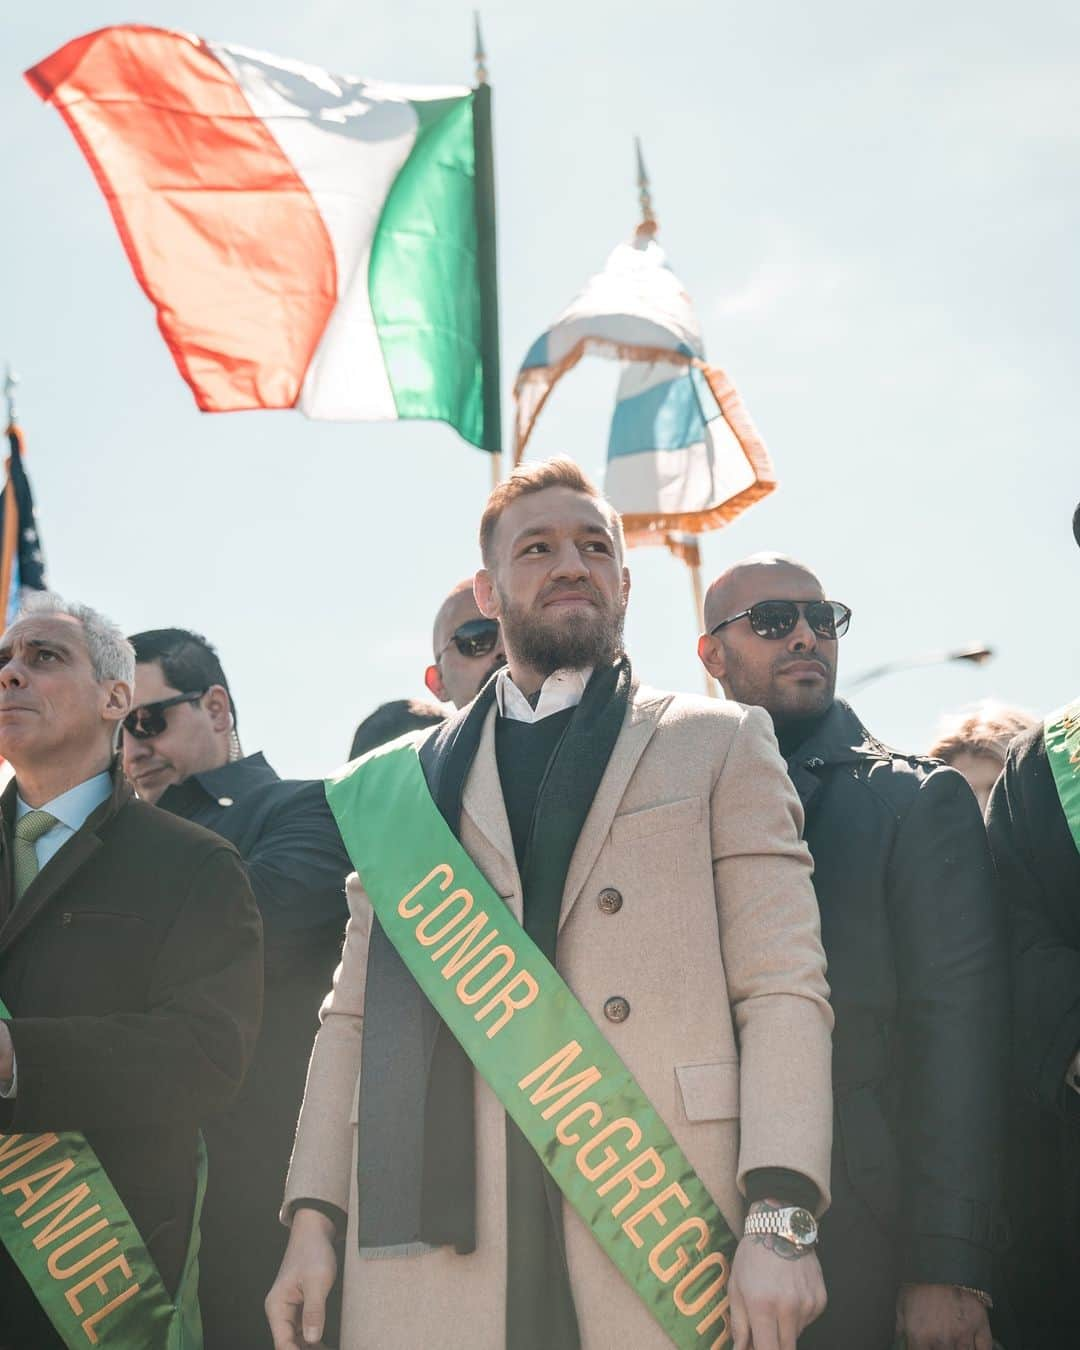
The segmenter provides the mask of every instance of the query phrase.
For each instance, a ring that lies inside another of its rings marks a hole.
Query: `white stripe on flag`
[[[608,461],[604,483],[605,495],[622,515],[663,515],[698,512],[728,500],[755,483],[755,473],[732,430],[721,415],[706,425],[708,440],[680,450],[649,451],[616,456]]]
[[[369,298],[368,269],[373,238],[389,189],[415,143],[418,116],[400,89],[327,74],[324,70],[237,46],[209,45],[239,84],[254,112],[263,120],[315,200],[332,242],[337,269],[337,303],[306,374],[298,407],[311,418],[373,421],[398,418]]]
[[[686,351],[686,355],[703,356],[703,343],[699,324],[684,286],[667,265],[664,252],[654,241],[645,243],[622,243],[614,249],[601,272],[595,275],[549,329],[547,365],[556,366],[581,338],[586,336],[618,344]]]

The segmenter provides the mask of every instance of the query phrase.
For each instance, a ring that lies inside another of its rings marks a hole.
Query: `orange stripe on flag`
[[[42,98],[57,107],[79,143],[103,191],[138,280],[156,308],[159,327],[202,411],[292,407],[297,402],[306,369],[336,302],[337,282],[332,243],[312,196],[262,120],[255,115],[230,74],[197,38],[147,26],[108,27],[75,40],[26,73],[29,83]]]

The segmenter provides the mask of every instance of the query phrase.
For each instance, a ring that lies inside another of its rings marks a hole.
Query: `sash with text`
[[[200,1135],[197,1192],[191,1238],[176,1301],[170,1296],[135,1225],[92,1148],[81,1134],[47,1132],[34,1134],[0,1134],[0,1242],[4,1245],[68,1350],[99,1346],[106,1350],[201,1350],[202,1338],[197,1296],[199,1218],[206,1181],[205,1152]],[[11,1016],[0,999],[0,1019]]]
[[[1046,718],[1044,729],[1045,746],[1061,805],[1076,846],[1080,851],[1080,699]]]
[[[524,931],[448,827],[430,795],[414,745],[395,743],[351,764],[326,786],[327,798],[377,918],[408,969],[596,1239],[679,1350],[717,1350],[730,1345],[727,1284],[736,1237],[645,1093],[564,981]]]

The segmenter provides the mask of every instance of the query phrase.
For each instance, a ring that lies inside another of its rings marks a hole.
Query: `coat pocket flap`
[[[703,801],[699,796],[662,804],[616,816],[612,823],[611,836],[613,844],[620,846],[630,841],[647,837],[672,829],[690,830],[701,821]]]
[[[739,1115],[739,1065],[737,1059],[712,1062],[676,1065],[675,1070],[687,1119],[692,1122],[735,1118]]]

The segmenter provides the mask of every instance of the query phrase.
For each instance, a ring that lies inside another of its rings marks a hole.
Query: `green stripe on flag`
[[[413,102],[419,125],[415,145],[390,190],[373,240],[368,291],[399,419],[443,419],[475,446],[485,448],[483,337],[475,183],[474,94],[461,98]]]

